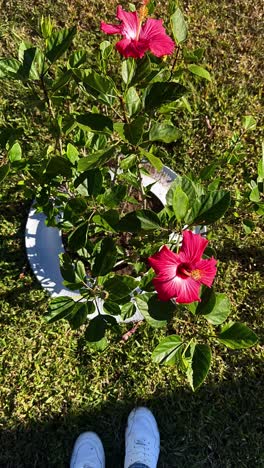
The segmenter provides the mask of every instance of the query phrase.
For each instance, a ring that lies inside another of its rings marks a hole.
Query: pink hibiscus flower
[[[122,24],[117,25],[101,22],[101,30],[108,34],[118,34],[124,37],[116,45],[117,50],[126,58],[131,57],[138,58],[142,58],[146,51],[150,50],[155,56],[159,57],[172,54],[175,46],[173,41],[166,33],[161,20],[157,20],[148,18],[144,24],[142,24],[147,10],[145,6],[140,12],[139,17],[137,12],[126,12],[121,6],[117,6],[117,19],[119,19]]]
[[[211,287],[216,273],[216,265],[217,261],[212,257],[211,259],[202,259],[202,255],[208,243],[208,241],[198,234],[195,234],[191,231],[183,231],[183,241],[178,255],[171,251],[167,246],[163,246],[161,250],[149,258],[149,264],[154,270],[157,276],[153,280],[154,285],[160,300],[167,301],[174,298],[178,303],[189,303],[201,300],[199,295],[201,284]]]

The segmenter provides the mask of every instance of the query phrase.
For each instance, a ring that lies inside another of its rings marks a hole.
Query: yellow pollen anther
[[[139,12],[139,20],[140,24],[142,23],[147,16],[148,14],[148,9],[146,5],[144,5],[140,7]]]
[[[190,276],[195,280],[200,280],[202,276],[201,273],[202,272],[198,269],[192,271]]]

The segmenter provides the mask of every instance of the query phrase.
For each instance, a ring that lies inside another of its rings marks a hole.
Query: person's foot
[[[103,446],[101,441],[97,434],[93,432],[85,432],[80,435],[77,439],[75,443],[72,455],[70,464],[70,468],[105,468],[105,456]]]
[[[160,445],[160,439],[158,427],[155,419],[151,411],[143,407],[138,407],[140,408],[133,409],[128,418],[126,433],[125,440],[126,438],[126,450],[124,468],[128,468],[135,463],[141,463],[146,465],[150,468],[156,468],[159,455]]]

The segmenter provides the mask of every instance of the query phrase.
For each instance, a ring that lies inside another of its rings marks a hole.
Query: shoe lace
[[[150,446],[150,442],[143,438],[144,439],[134,439],[133,446],[130,450],[131,450],[131,454],[127,455],[133,457],[133,461],[136,457],[138,462],[145,463],[151,463]]]

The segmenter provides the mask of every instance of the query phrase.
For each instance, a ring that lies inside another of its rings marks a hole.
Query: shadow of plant
[[[164,395],[154,394],[152,399],[133,401],[129,399],[118,401],[107,401],[95,407],[87,405],[73,408],[65,406],[60,414],[52,418],[47,417],[40,421],[19,422],[10,429],[1,431],[1,466],[10,468],[45,467],[56,468],[68,466],[73,445],[76,438],[82,431],[93,430],[101,437],[104,445],[108,467],[118,468],[123,466],[124,452],[124,435],[127,417],[134,405],[144,405],[152,410],[157,420],[161,437],[161,452],[158,466],[163,468],[178,467],[221,467],[234,466],[247,467],[251,466],[258,467],[263,466],[263,454],[260,450],[263,441],[262,410],[263,381],[245,375],[239,380],[226,382],[219,385],[207,385],[194,395],[191,391],[180,388],[175,392]]]
[[[226,240],[223,248],[217,252],[217,256],[220,261],[227,262],[238,262],[244,271],[254,272],[255,271],[263,272],[263,264],[264,248],[258,246],[254,244],[239,248],[236,243],[230,240]]]

